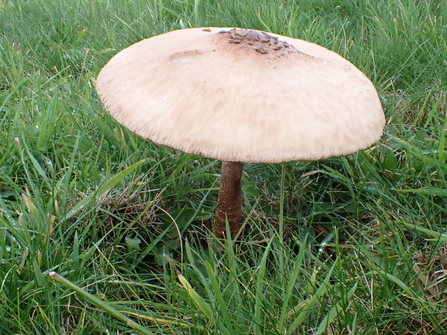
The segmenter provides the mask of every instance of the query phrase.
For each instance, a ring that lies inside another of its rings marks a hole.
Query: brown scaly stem
[[[215,214],[215,235],[219,238],[225,238],[226,234],[226,219],[228,222],[230,231],[232,238],[236,235],[240,227],[242,204],[241,182],[243,169],[243,163],[237,162],[223,162],[221,170],[221,183],[218,198],[218,205]]]

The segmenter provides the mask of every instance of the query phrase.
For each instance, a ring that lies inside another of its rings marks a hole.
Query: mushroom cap
[[[378,95],[371,81],[351,63],[339,55],[318,45],[301,40],[257,31],[231,28],[194,28],[174,31],[143,40],[116,54],[101,71],[97,79],[97,91],[106,109],[123,125],[138,135],[157,144],[177,149],[184,152],[226,161],[273,163],[298,160],[309,161],[348,154],[368,147],[381,137],[385,123],[385,119]]]

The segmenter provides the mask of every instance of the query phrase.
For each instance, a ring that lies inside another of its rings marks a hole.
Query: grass
[[[68,2],[50,0],[0,1],[0,334],[127,334],[134,333],[177,334],[444,334],[447,320],[446,286],[447,200],[446,181],[447,3],[435,0],[235,1],[193,0],[118,1],[96,0]],[[199,26],[233,26],[254,28],[312,41],[340,53],[362,70],[375,83],[388,118],[386,133],[381,142],[358,154],[317,162],[276,165],[246,165],[243,189],[246,231],[241,241],[222,244],[208,233],[217,194],[219,163],[146,143],[121,127],[103,110],[95,93],[95,79],[102,66],[117,52],[138,40],[171,30]],[[278,235],[281,226],[285,239],[281,240]]]

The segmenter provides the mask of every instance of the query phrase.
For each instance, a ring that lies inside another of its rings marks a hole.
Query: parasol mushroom
[[[116,54],[101,71],[97,79],[97,91],[105,108],[123,125],[136,134],[159,145],[170,147],[188,153],[222,160],[221,183],[215,217],[215,235],[224,238],[227,221],[232,235],[236,234],[240,226],[241,212],[241,179],[244,163],[276,163],[290,161],[312,161],[349,154],[367,148],[381,137],[385,123],[385,119],[378,95],[371,81],[351,63],[336,53],[317,45],[305,41],[258,31],[233,28],[194,28],[170,32],[141,41]]]

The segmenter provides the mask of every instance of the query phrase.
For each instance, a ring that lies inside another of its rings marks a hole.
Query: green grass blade
[[[447,242],[447,234],[434,231],[430,229],[423,227],[422,226],[406,222],[401,222],[405,225],[411,228],[423,233],[434,237],[435,238],[430,240],[433,240],[443,242]]]
[[[0,112],[4,112],[3,111],[7,105],[14,96],[16,94],[17,94],[20,89],[31,80],[30,79],[29,77],[26,78],[22,79],[13,89],[6,97],[0,107]]]
[[[221,288],[220,288],[218,280],[210,262],[205,260],[205,266],[208,276],[210,282],[210,286],[214,293],[216,301],[216,305],[218,304],[220,308],[219,312],[220,312],[218,317],[222,319],[225,326],[225,331],[229,334],[234,334],[235,332],[233,325],[232,325],[230,316],[228,310],[228,303],[225,299],[222,292]]]
[[[266,248],[261,259],[259,267],[257,271],[256,282],[256,296],[254,318],[255,327],[254,331],[255,335],[262,335],[261,328],[261,315],[262,305],[264,301],[263,296],[265,280],[265,276],[267,260],[271,247],[273,239],[272,239]]]
[[[399,192],[411,193],[427,195],[446,196],[447,196],[447,189],[436,188],[432,187],[422,187],[424,188],[416,189],[394,189]]]
[[[177,276],[180,282],[187,292],[190,297],[193,301],[194,303],[202,312],[210,322],[214,322],[214,319],[211,307],[207,304],[203,298],[194,290],[190,284],[186,279],[181,273],[178,273]]]
[[[306,248],[305,248],[307,241],[307,234],[306,237],[300,245],[300,249],[295,261],[293,270],[290,276],[287,287],[286,292],[284,296],[278,328],[283,333],[283,327],[286,320],[287,314],[287,310],[289,303],[292,298],[292,293],[297,283],[298,276],[302,269],[302,263],[304,256]]]
[[[55,272],[51,272],[49,275],[55,279],[76,292],[93,303],[98,307],[103,309],[112,315],[116,318],[126,323],[126,325],[132,328],[137,330],[143,334],[148,335],[154,335],[154,333],[145,328],[140,325],[117,310],[105,301],[101,300],[93,295],[84,290],[80,287]]]
[[[94,199],[103,194],[111,189],[121,181],[128,175],[138,167],[146,161],[146,159],[143,159],[134,164],[127,168],[123,171],[114,176],[107,181],[95,192],[86,197],[77,204],[67,213],[66,218],[67,219],[71,218],[86,206],[90,204]]]
[[[319,335],[324,333],[328,327],[339,313],[342,307],[339,301],[337,303],[329,312],[322,321],[314,335]],[[357,283],[347,292],[346,297],[342,297],[342,299],[347,300],[349,300],[356,290],[357,286]]]
[[[290,326],[286,334],[289,335],[293,334],[305,319],[309,313],[313,310],[313,308],[320,298],[326,293],[327,289],[331,286],[330,281],[335,264],[330,268],[324,280],[320,285],[316,292],[314,294],[311,299],[305,302],[303,307],[299,306],[302,310],[294,321]]]

